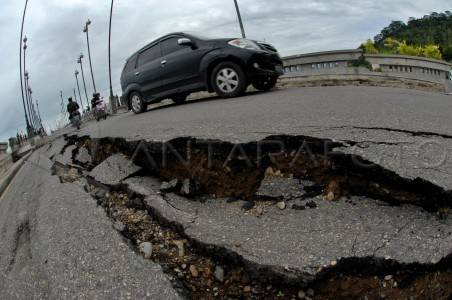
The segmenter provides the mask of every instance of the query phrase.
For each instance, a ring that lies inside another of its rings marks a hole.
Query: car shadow
[[[148,113],[160,110],[165,109],[193,104],[218,100],[229,100],[238,99],[242,97],[251,96],[252,96],[264,93],[268,93],[269,92],[254,91],[251,91],[247,92],[243,95],[239,97],[235,98],[222,98],[216,95],[212,96],[207,96],[203,98],[190,100],[187,101],[179,104],[175,103],[161,104],[161,103],[153,105],[150,105],[150,107],[147,111]]]

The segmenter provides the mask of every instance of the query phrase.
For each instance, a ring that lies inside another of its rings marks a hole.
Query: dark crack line
[[[161,194],[160,196],[162,196],[163,200],[171,207],[176,210],[191,216],[195,216],[195,215],[187,211],[181,209],[177,207],[173,204],[167,199],[166,195]],[[158,193],[157,196],[159,196]]]

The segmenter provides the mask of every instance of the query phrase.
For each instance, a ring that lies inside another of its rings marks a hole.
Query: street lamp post
[[[35,134],[38,126],[36,113],[34,109],[34,106],[32,98],[32,90],[28,84],[27,82],[28,90],[28,96],[30,103],[30,107],[31,117],[33,125],[33,130]]]
[[[78,102],[75,88],[73,88],[74,98],[77,104],[78,104]],[[81,102],[80,104],[82,105]]]
[[[94,78],[92,64],[90,52],[89,34],[89,25],[91,25],[91,21],[88,19],[89,20],[85,23],[85,27],[83,28],[83,32],[86,33],[87,44],[88,50],[88,55],[90,66],[91,73],[94,90],[95,93],[97,93],[97,91]]]
[[[43,134],[45,134],[45,132],[44,128],[42,124],[42,119],[40,114],[39,103],[37,99],[36,101],[36,105],[38,118],[41,129]]]
[[[24,74],[24,81],[25,97],[26,107],[29,121],[31,128],[31,130],[34,126],[33,122],[32,121],[30,107],[28,87],[28,83],[29,75],[27,71],[25,69]]]
[[[34,132],[36,125],[34,120],[33,119],[31,108],[31,102],[29,92],[30,87],[29,86],[29,74],[27,70],[26,69],[26,51],[28,48],[27,42],[28,40],[26,36],[25,36],[23,40],[23,62],[24,76],[25,86],[26,96],[25,94],[26,103],[30,125],[33,132]]]
[[[24,79],[25,87],[25,94],[28,112],[28,115],[31,128],[32,132],[34,130],[36,125],[33,119],[31,108],[31,97],[30,93],[31,89],[29,83],[29,75],[28,71],[25,70],[24,72],[25,76],[24,75],[25,81]],[[25,56],[24,58],[24,66],[25,64]]]
[[[65,112],[64,106],[63,93],[64,92],[60,91],[61,107],[61,113],[64,114]]]
[[[23,106],[25,118],[26,122],[27,132],[30,136],[31,131],[32,132],[29,120],[27,113],[25,102],[24,87],[24,82],[22,70],[22,47],[23,33],[25,17],[28,4],[28,0],[26,0],[22,18],[21,28],[20,41],[20,45],[19,49],[20,49],[19,55],[20,59],[20,64],[19,68],[20,72],[20,77],[21,91]]]
[[[83,64],[82,59],[84,58],[83,54],[80,54],[80,55],[77,61],[80,65],[81,69],[82,79],[84,87],[85,94],[88,105],[89,108],[89,101],[86,87],[85,76],[84,78]]]
[[[246,38],[246,36],[243,23],[239,7],[237,1],[238,0],[234,0],[235,5],[237,13],[240,26],[243,39],[244,38]]]
[[[80,100],[82,107],[82,112],[83,110],[83,101],[80,90],[78,78],[78,74],[79,74],[78,70],[75,70],[74,74],[76,79],[77,87]],[[88,102],[88,99],[87,100]],[[89,107],[89,104],[88,105]]]
[[[111,63],[111,41],[112,21],[112,16],[113,12],[114,0],[111,0],[110,16],[109,27],[109,33],[108,50],[109,70],[109,74],[110,94],[110,101],[112,109],[112,113],[115,114],[117,111],[117,104],[114,98],[112,86],[112,82]]]

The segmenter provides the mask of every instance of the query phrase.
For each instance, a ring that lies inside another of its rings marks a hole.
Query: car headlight
[[[253,50],[261,50],[261,48],[254,42],[250,40],[246,39],[236,39],[231,41],[227,44],[244,49]]]

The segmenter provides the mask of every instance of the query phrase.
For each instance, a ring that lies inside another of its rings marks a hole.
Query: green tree
[[[390,38],[400,41],[406,41],[406,44],[414,47],[423,47],[430,46],[426,55],[432,55],[436,57],[439,57],[434,49],[430,47],[432,45],[438,45],[443,58],[447,60],[452,60],[452,56],[448,47],[452,47],[452,12],[446,11],[443,13],[434,12],[421,18],[410,18],[407,23],[400,21],[392,21],[389,26],[385,27],[374,39],[376,48],[382,53],[393,53],[395,44],[390,44],[394,47],[388,47],[387,39]],[[411,52],[413,49],[402,46],[402,51],[406,51]]]
[[[363,48],[364,53],[369,54],[378,54],[379,52],[377,48],[375,46],[372,40],[370,39],[369,38],[366,42],[361,45],[362,50]]]
[[[423,56],[430,58],[441,60],[442,59],[442,55],[439,49],[439,46],[435,45],[428,45],[423,48]]]
[[[418,47],[410,45],[407,45],[407,43],[405,41],[401,43],[400,42],[397,48],[397,54],[403,55],[416,56],[423,56],[424,54],[424,49],[421,48],[423,47]]]
[[[452,45],[447,46],[443,47],[441,53],[442,51],[443,57],[444,59],[448,61],[452,61]]]

